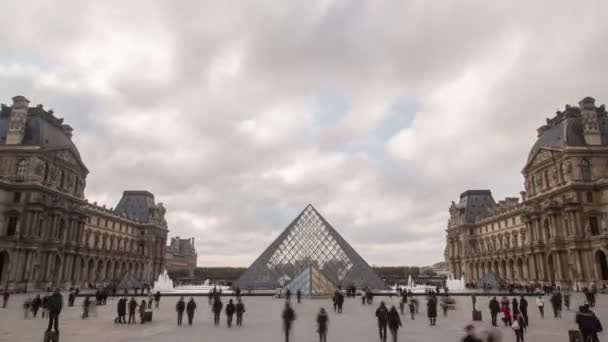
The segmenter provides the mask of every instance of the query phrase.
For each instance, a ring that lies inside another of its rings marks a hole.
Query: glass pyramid
[[[304,278],[307,270],[313,276],[317,271],[328,283],[345,288],[353,285],[359,288],[366,287],[373,289],[382,289],[386,287],[384,283],[363,259],[335,230],[317,211],[312,205],[308,205],[277,238],[254,262],[237,281],[236,285],[243,289],[274,289],[285,286],[288,280],[290,285],[295,283],[300,277]]]
[[[292,282],[288,284],[285,288],[290,290],[294,295],[299,289],[304,296],[317,296],[332,295],[338,287],[329,280],[314,266],[309,266],[299,275],[294,278]]]

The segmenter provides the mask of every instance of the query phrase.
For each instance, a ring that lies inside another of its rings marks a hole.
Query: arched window
[[[26,159],[21,159],[17,162],[16,173],[16,180],[21,181],[25,179],[26,169]]]
[[[589,160],[585,158],[584,157],[581,161],[581,169],[582,179],[586,181],[591,180],[591,166]]]

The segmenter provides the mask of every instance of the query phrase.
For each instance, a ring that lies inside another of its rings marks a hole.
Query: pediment
[[[51,154],[58,158],[63,160],[70,164],[71,164],[82,170],[86,173],[88,173],[88,170],[82,161],[78,153],[69,148],[61,149],[54,150]]]
[[[540,148],[540,149],[536,151],[532,157],[528,162],[524,168],[524,170],[534,165],[536,165],[540,164],[549,159],[553,158],[553,154],[557,151],[556,150],[548,148]]]

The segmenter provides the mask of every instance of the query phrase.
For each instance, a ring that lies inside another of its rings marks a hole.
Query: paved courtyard
[[[263,297],[244,298],[247,310],[243,327],[226,328],[224,314],[220,327],[214,327],[206,297],[195,297],[198,307],[193,326],[177,327],[174,308],[177,297],[161,297],[161,307],[154,312],[153,323],[130,325],[117,325],[113,323],[116,314],[116,300],[108,299],[108,305],[99,307],[98,316],[84,320],[80,319],[81,310],[79,306],[64,309],[60,317],[61,342],[160,341],[219,341],[223,342],[242,341],[282,341],[280,315],[284,301]],[[325,299],[303,300],[302,304],[294,304],[297,316],[292,341],[317,341],[315,318],[320,307],[325,307],[330,313],[329,341],[373,342],[378,340],[374,311],[381,299],[397,306],[397,298],[377,297],[373,306],[362,306],[359,300],[346,300],[343,314],[333,314],[331,300]],[[415,321],[405,317],[399,340],[404,341],[460,341],[464,325],[471,323],[471,302],[469,297],[457,297],[457,309],[450,311],[447,319],[440,315],[436,327],[430,327],[426,318],[426,308],[423,304]],[[25,295],[13,295],[7,309],[0,309],[0,341],[40,342],[47,323],[46,319],[23,319],[20,307]],[[545,319],[541,319],[535,306],[533,298],[529,297],[531,327],[526,337],[526,341],[567,341],[567,330],[576,328],[574,321],[574,311],[565,312],[562,319],[552,319],[549,301],[545,298],[548,311]],[[482,309],[484,321],[476,324],[479,332],[489,328],[488,298],[479,296],[478,307]],[[608,296],[598,295],[598,305],[594,310],[601,321],[608,315]],[[505,341],[514,339],[512,329],[502,326],[501,330]],[[572,309],[582,304],[582,296],[574,295]],[[78,298],[77,305],[81,304],[82,298]],[[223,298],[225,304],[229,298]],[[424,300],[420,297],[422,305]]]

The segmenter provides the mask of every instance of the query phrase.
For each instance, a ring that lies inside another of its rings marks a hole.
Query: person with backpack
[[[230,299],[228,304],[227,304],[225,312],[227,317],[227,324],[228,328],[231,328],[232,324],[233,316],[235,312],[235,306],[232,299]]]
[[[317,316],[317,331],[319,335],[319,342],[326,342],[327,340],[327,335],[329,319],[327,314],[324,308],[321,308],[319,313]]]
[[[188,318],[188,324],[191,325],[192,325],[194,315],[196,308],[196,303],[193,298],[192,296],[186,307],[186,310]]]
[[[182,324],[183,313],[185,309],[185,303],[182,296],[181,296],[176,305],[177,319],[177,325],[179,326],[183,325]]]
[[[575,320],[583,337],[583,341],[588,342],[588,341],[595,342],[599,341],[597,334],[603,331],[603,328],[601,323],[592,310],[591,311],[588,304],[587,304],[579,307],[579,312],[576,313]]]
[[[292,329],[293,321],[295,321],[296,317],[295,311],[291,308],[289,301],[286,301],[284,311],[283,309],[282,315],[283,325],[285,336],[285,342],[289,342],[289,340],[290,334]]]

